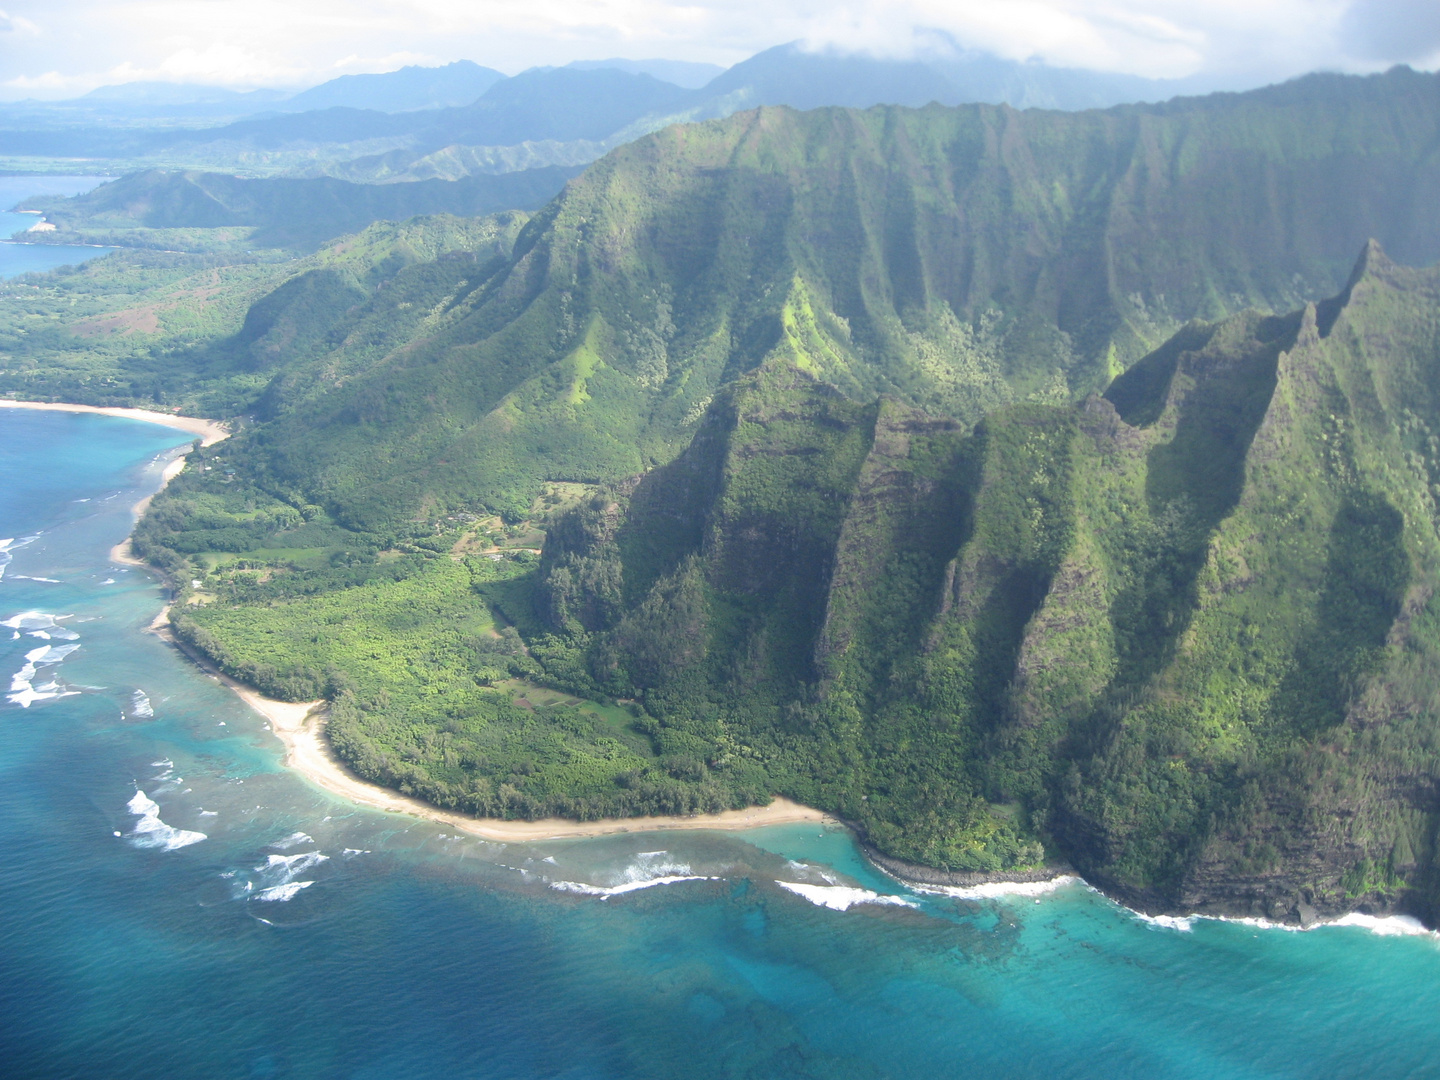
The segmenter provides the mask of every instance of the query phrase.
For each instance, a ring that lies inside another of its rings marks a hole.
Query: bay
[[[1302,933],[1222,921],[1147,922],[1076,882],[1039,895],[957,896],[912,892],[868,866],[846,831],[802,824],[737,833],[679,832],[517,845],[489,844],[415,817],[364,810],[316,789],[283,768],[280,745],[260,717],[144,629],[163,602],[148,573],[110,563],[108,550],[130,530],[130,508],[190,436],[155,425],[102,416],[8,410],[0,416],[0,665],[0,905],[0,1057],[6,1077],[588,1077],[1420,1077],[1440,1074],[1440,944],[1397,923],[1324,927]]]
[[[11,208],[26,199],[42,195],[72,196],[86,192],[111,178],[102,176],[0,176],[0,234],[0,281],[24,274],[48,271],[62,266],[78,264],[107,254],[114,249],[109,247],[18,242],[8,239],[16,234],[28,230],[42,220],[41,216],[31,213],[14,213]]]

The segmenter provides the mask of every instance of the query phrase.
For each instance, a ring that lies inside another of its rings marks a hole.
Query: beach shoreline
[[[0,398],[0,408],[17,408],[41,411],[52,411],[104,415],[155,423],[187,431],[200,436],[204,447],[227,438],[230,433],[221,423],[212,420],[144,409],[114,406],[107,407],[65,403],[37,402]]]
[[[66,403],[34,402],[0,398],[0,408],[95,414],[153,423],[189,432],[198,436],[202,446],[210,446],[228,437],[230,431],[217,421],[135,408],[94,406]],[[162,481],[156,491],[138,501],[131,509],[136,522],[143,515],[150,503],[184,468],[185,459],[182,454],[168,463],[162,475]],[[110,561],[120,564],[139,567],[148,565],[133,555],[130,535],[109,551]]]
[[[834,816],[777,796],[769,805],[691,816],[658,816],[577,821],[552,817],[533,821],[484,818],[447,810],[360,778],[336,756],[324,733],[325,701],[294,703],[272,699],[218,670],[213,663],[178,640],[168,626],[168,605],[148,628],[233,692],[265,720],[285,748],[284,766],[319,788],[361,806],[428,820],[492,842],[513,843],[678,830],[738,831],[772,825],[806,823],[845,825]]]
[[[684,829],[735,831],[765,826],[806,822],[844,824],[831,815],[777,796],[769,805],[704,815],[615,818],[584,822],[555,818],[519,822],[482,818],[446,810],[359,778],[335,756],[324,734],[324,702],[292,703],[272,699],[228,676],[177,639],[168,626],[168,603],[146,628],[176,648],[208,675],[221,682],[264,719],[285,748],[284,765],[321,789],[363,806],[427,819],[491,841],[508,843]],[[161,424],[197,434],[205,447],[228,437],[229,431],[215,421],[138,409],[19,401],[0,399],[0,407],[101,414]],[[186,465],[183,455],[167,464],[158,490],[137,502],[132,509],[137,521],[153,499]],[[129,536],[108,553],[112,562],[155,570],[133,555]]]

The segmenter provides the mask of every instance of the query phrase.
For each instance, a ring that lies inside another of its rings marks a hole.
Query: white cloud
[[[734,63],[762,49],[791,40],[894,56],[926,51],[945,39],[1012,58],[1156,76],[1212,71],[1272,80],[1319,67],[1359,70],[1431,55],[1440,47],[1440,31],[1428,32],[1440,4],[1431,0],[762,0],[204,0],[10,0],[0,15],[0,84],[10,93],[60,94],[127,79],[192,81],[234,86],[297,86],[356,71],[386,70],[410,62],[439,63],[464,57],[512,73],[529,66],[622,55]]]

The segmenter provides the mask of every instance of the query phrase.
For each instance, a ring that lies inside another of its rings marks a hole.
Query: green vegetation
[[[845,813],[885,852],[930,865],[967,870],[1022,868],[1040,860],[1042,840],[1118,891],[1151,904],[1204,903],[1214,882],[1244,883],[1256,905],[1307,895],[1331,906],[1428,890],[1440,653],[1432,585],[1439,558],[1436,505],[1440,272],[1402,271],[1371,246],[1341,300],[1283,318],[1245,314],[1217,325],[1192,327],[1079,408],[1020,405],[995,412],[972,432],[892,403],[862,407],[782,366],[766,367],[718,400],[691,448],[673,463],[572,513],[552,529],[541,566],[540,611],[564,642],[534,648],[552,675],[640,700],[662,727],[683,731],[721,762],[731,741],[752,747],[781,791]]]
[[[1357,189],[1432,184],[1437,166],[1429,150],[1440,127],[1434,76],[1398,71],[1369,80],[1314,80],[1252,93],[1071,114],[989,107],[797,111],[768,108],[659,132],[613,151],[575,180],[525,228],[511,260],[469,277],[463,292],[433,291],[438,317],[353,365],[348,349],[337,350],[348,376],[339,382],[307,377],[332,361],[308,348],[275,361],[292,372],[271,397],[273,422],[244,449],[256,466],[362,529],[431,510],[521,514],[545,481],[614,482],[674,458],[690,441],[707,404],[733,379],[767,362],[790,362],[863,402],[882,394],[969,425],[1008,403],[1081,401],[1194,319],[1215,320],[1249,307],[1282,311],[1341,289],[1357,248],[1372,235],[1415,264],[1440,256],[1426,208],[1416,201],[1355,198]],[[383,323],[386,298],[377,294],[366,306]]]
[[[299,260],[278,249],[225,254],[232,229],[203,230],[215,251],[205,255],[126,249],[73,268],[0,283],[0,394],[101,405],[163,406],[198,415],[229,417],[256,411],[280,368],[292,365],[308,351],[322,351],[338,343],[369,357],[424,327],[434,308],[489,260],[505,256],[527,217],[518,212],[477,219],[441,215],[398,224],[381,222],[356,235],[342,238]],[[350,307],[378,292],[386,301],[352,328],[342,322]]]
[[[85,243],[174,250],[239,252],[248,249],[282,249],[303,254],[338,236],[359,231],[377,221],[406,219],[422,215],[458,215],[478,217],[511,210],[534,210],[550,200],[578,170],[551,166],[493,176],[474,176],[451,182],[432,181],[392,184],[357,184],[333,178],[301,179],[245,178],[219,173],[148,170],[131,174],[73,198],[38,197],[21,204],[22,208],[44,211],[55,231],[26,237],[48,243]]]
[[[449,805],[505,816],[621,814],[740,806],[779,793],[843,814],[890,855],[956,871],[1014,871],[1060,856],[1136,903],[1261,913],[1403,904],[1430,913],[1440,894],[1434,839],[1440,616],[1432,599],[1440,560],[1440,271],[1403,270],[1370,246],[1346,285],[1343,266],[1368,231],[1433,257],[1433,208],[1355,196],[1356,184],[1431,184],[1439,115],[1433,77],[1396,72],[1369,80],[1319,80],[1248,94],[1070,115],[988,108],[757,111],[654,135],[611,153],[535,217],[391,226],[296,262],[227,270],[254,290],[201,339],[148,361],[166,400],[231,405],[249,418],[234,438],[197,454],[136,530],[136,547],[181,583],[177,631],[231,671],[284,698],[330,698],[335,747],[360,773]],[[142,361],[63,344],[71,322],[54,308],[54,331],[17,388],[40,388],[60,370],[134,370]],[[402,251],[405,229],[433,239],[432,253]]]

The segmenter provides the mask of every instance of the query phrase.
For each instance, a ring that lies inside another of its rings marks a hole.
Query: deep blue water
[[[63,265],[78,264],[111,252],[114,248],[17,242],[8,240],[15,233],[29,229],[43,219],[34,213],[11,213],[10,208],[27,198],[40,195],[76,195],[88,191],[110,178],[95,176],[0,176],[0,280],[27,273],[47,271]]]
[[[913,894],[868,868],[845,833],[806,824],[735,833],[672,833],[508,846],[485,843],[411,817],[360,810],[283,771],[280,744],[239,701],[143,629],[162,601],[149,576],[110,564],[107,552],[129,530],[131,505],[189,436],[162,427],[100,416],[0,411],[0,538],[13,539],[0,588],[0,685],[31,705],[0,699],[0,1068],[5,1078],[422,1078],[821,1077],[1351,1078],[1440,1076],[1440,945],[1432,935],[1384,936],[1358,925],[1299,932],[1203,920],[1185,930],[1145,922],[1076,883],[1041,896],[984,898]],[[659,877],[693,879],[617,891]],[[776,882],[810,885],[808,898]]]

